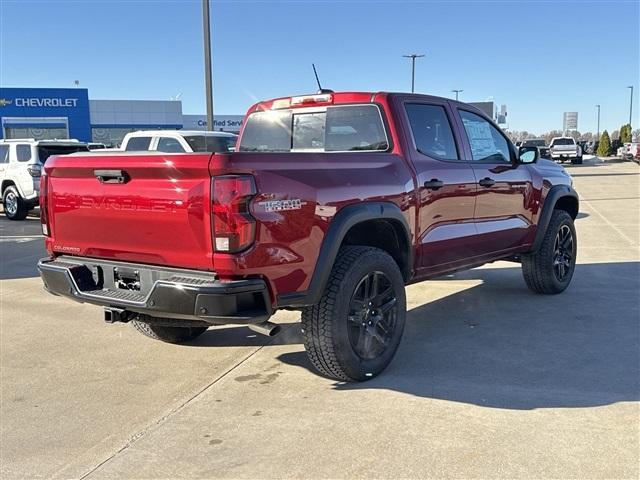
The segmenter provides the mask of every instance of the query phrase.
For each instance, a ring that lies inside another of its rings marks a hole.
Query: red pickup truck
[[[406,315],[405,285],[501,259],[521,262],[526,284],[537,293],[556,294],[568,287],[575,268],[577,241],[573,222],[580,206],[570,177],[561,166],[539,158],[536,146],[516,149],[499,128],[477,108],[447,99],[413,94],[322,91],[314,95],[287,97],[258,103],[250,108],[234,154],[95,152],[50,158],[41,183],[41,219],[49,256],[38,264],[47,291],[104,307],[107,322],[130,322],[145,335],[171,343],[194,339],[212,325],[243,324],[270,335],[278,329],[269,319],[277,309],[301,309],[304,343],[312,363],[321,373],[347,382],[373,378],[389,364],[400,342]]]

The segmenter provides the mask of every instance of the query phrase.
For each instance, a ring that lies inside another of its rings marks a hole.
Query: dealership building
[[[118,145],[126,133],[137,130],[154,129],[171,129],[206,130],[206,115],[183,115],[181,100],[108,100],[90,99],[88,89],[78,88],[0,88],[0,138],[71,139],[87,142],[98,142],[113,146]],[[242,124],[243,115],[227,115],[214,117],[214,129],[238,133]]]

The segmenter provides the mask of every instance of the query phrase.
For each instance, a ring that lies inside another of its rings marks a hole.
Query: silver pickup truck
[[[551,140],[549,148],[551,160],[558,160],[562,162],[566,160],[570,160],[572,164],[582,164],[582,150],[579,145],[577,145],[574,139],[570,137],[556,137]]]

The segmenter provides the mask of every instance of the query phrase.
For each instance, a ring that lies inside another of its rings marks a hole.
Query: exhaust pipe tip
[[[277,335],[281,330],[281,326],[271,322],[267,321],[260,324],[252,324],[248,327],[255,332],[270,337]]]

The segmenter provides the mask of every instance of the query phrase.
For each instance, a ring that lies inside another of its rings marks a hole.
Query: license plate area
[[[120,290],[135,291],[141,291],[140,274],[139,270],[122,267],[114,267],[113,270],[114,282],[114,286]]]

